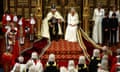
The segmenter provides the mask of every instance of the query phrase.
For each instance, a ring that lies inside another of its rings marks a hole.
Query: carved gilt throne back
[[[44,8],[43,9],[44,13],[43,11],[44,18],[50,10],[51,9],[51,5],[54,4],[56,5],[57,12],[58,10],[64,18],[65,21],[64,26],[64,31],[65,31],[67,23],[67,16],[71,8],[74,7],[77,12],[78,12],[80,21],[81,21],[82,17],[82,2],[81,3],[77,1],[81,1],[82,0],[45,0],[44,3],[44,7],[43,5]],[[79,5],[79,3],[80,3],[80,4]]]
[[[57,12],[58,10],[65,19],[66,19],[66,17],[68,13],[69,12],[71,7],[74,7],[78,13],[81,20],[81,15],[82,7],[79,7],[82,5],[78,4],[77,3],[78,0],[45,0],[44,3],[44,7],[43,5],[44,8],[43,9],[44,13],[43,11],[44,18],[49,11],[50,11],[52,3],[53,4],[57,5],[56,6]]]

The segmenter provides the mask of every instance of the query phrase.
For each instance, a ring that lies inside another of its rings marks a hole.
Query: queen
[[[65,36],[65,40],[72,42],[77,42],[77,30],[79,22],[79,19],[78,14],[74,8],[71,8],[70,14],[69,12],[68,15],[67,23],[68,23]]]

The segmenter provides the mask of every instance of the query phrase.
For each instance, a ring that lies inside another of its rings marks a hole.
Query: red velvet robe
[[[15,41],[15,45],[13,45],[13,47],[12,54],[13,54],[15,59],[19,56],[20,50],[18,40]]]
[[[6,32],[5,26],[7,25],[6,16],[6,14],[4,14],[2,18],[2,31],[5,32]]]
[[[117,72],[117,67],[119,66],[120,68],[120,64],[117,64],[117,63],[113,65],[110,72]]]
[[[22,37],[26,36],[25,35],[25,24],[26,26],[25,18],[22,18],[22,27],[23,29],[22,28],[23,32]],[[21,25],[17,24],[18,30],[18,36],[19,38],[21,34],[20,33],[20,27]],[[19,21],[18,22],[19,24]]]
[[[2,57],[3,69],[4,67],[4,72],[9,72],[12,68],[15,62],[15,58],[14,57],[11,53],[6,52],[4,53],[3,53]]]
[[[4,14],[2,18],[2,31],[4,32],[8,31],[5,29],[5,27],[7,24],[7,19],[6,21],[7,14]],[[10,14],[11,19],[10,23],[12,21],[13,17],[13,16],[14,15]]]
[[[31,19],[30,17],[29,22],[30,34],[36,33],[35,32],[35,30],[36,24],[37,23],[33,24],[30,23]],[[36,22],[36,18],[34,18],[35,22]]]
[[[112,62],[111,66],[112,65],[115,65],[117,62],[117,57],[113,57]]]

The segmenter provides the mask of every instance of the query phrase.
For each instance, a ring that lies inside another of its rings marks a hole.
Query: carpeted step
[[[63,55],[72,54],[70,55],[76,54],[74,55],[79,54],[83,54],[82,50],[80,51],[46,51],[45,54],[48,54],[53,53],[57,55],[58,54],[65,54]]]
[[[69,60],[74,59],[72,60],[78,59],[80,55],[81,55],[83,54],[71,55],[73,54],[63,55],[58,54],[57,56],[56,54],[56,60]],[[48,60],[48,56],[50,55],[45,54],[47,55],[42,56],[41,59],[42,60]]]
[[[58,42],[54,41],[51,42],[51,44],[47,50],[46,50],[41,58],[41,61],[44,63],[46,63],[47,59],[48,61],[49,54],[53,53],[54,55],[55,53],[56,60],[61,67],[62,65],[66,66],[69,60],[75,60],[73,61],[78,62],[79,56],[82,55],[83,55],[82,49],[80,47],[78,43],[79,42],[68,42],[64,40],[59,40]]]
[[[25,62],[29,60],[27,59],[30,59],[32,52],[37,52],[39,55],[41,53],[43,48],[44,48],[49,44],[48,39],[44,38],[42,38],[42,39],[35,42],[34,41],[33,47],[28,49],[21,53],[21,55],[23,55],[25,59]]]

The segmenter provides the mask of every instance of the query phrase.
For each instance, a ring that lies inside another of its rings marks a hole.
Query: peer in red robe
[[[5,53],[4,52],[2,56],[2,60],[4,71],[5,72],[9,72],[12,68],[15,62],[15,59],[13,53],[12,55],[10,51],[12,50],[10,49],[9,47]]]
[[[15,40],[16,42],[18,30],[17,27],[16,28],[13,22],[11,22],[10,25],[10,32],[8,32],[8,35],[9,39],[8,37],[9,41],[7,41],[11,43],[11,45],[15,45]]]
[[[115,56],[113,56],[112,61],[112,65],[115,65],[117,62],[117,57],[119,55],[120,55],[120,49],[118,49],[116,50],[117,56]]]
[[[6,11],[3,15],[2,20],[2,31],[5,32],[7,31],[5,27],[9,24],[10,21],[11,23],[13,16],[8,12],[10,11]]]
[[[24,45],[25,33],[25,18],[23,17],[21,17],[18,22],[18,27],[19,31],[18,29],[18,34],[20,45]]]
[[[13,46],[12,54],[14,55],[15,59],[19,56],[20,50],[20,49],[19,45],[18,40],[16,40],[14,45]]]
[[[117,61],[112,67],[110,72],[119,72],[120,70],[120,55],[118,55],[117,57],[116,55]]]
[[[13,22],[11,22],[10,24],[11,30],[10,28],[10,32],[8,32],[8,39],[9,45],[12,49],[12,53],[16,59],[19,55],[19,50],[20,52],[19,48],[20,50],[19,45],[17,35],[18,31],[17,26],[16,28]]]
[[[5,27],[7,23],[6,18],[6,14],[3,14],[2,21],[2,31],[5,32],[6,32],[6,31]]]
[[[36,27],[35,28],[36,21],[35,16],[34,18],[33,14],[31,14],[31,17],[29,21],[30,26],[29,24],[30,28],[30,41],[33,41],[34,39],[34,38]]]

